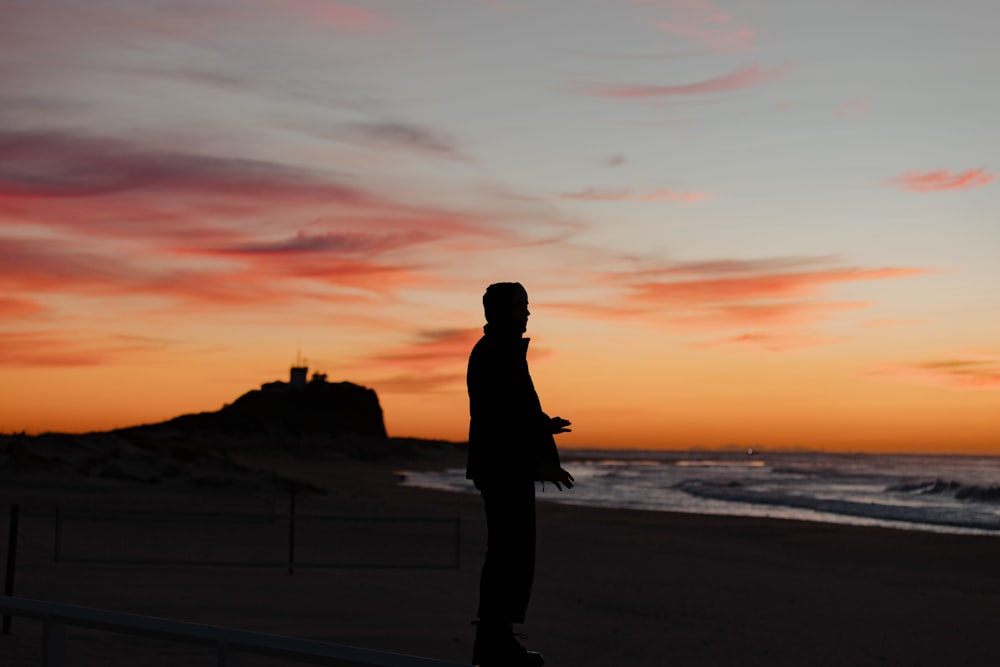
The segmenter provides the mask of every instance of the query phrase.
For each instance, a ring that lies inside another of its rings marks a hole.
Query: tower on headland
[[[320,387],[328,384],[326,373],[314,372],[310,379],[308,375],[309,368],[306,360],[299,353],[294,364],[290,368],[288,382],[277,381],[261,384],[261,390],[268,393],[276,393]]]
[[[290,379],[289,383],[292,388],[305,388],[307,381],[308,367],[300,364],[290,367]]]
[[[300,347],[297,351],[295,364],[290,369],[290,377],[289,384],[291,388],[295,389],[304,388],[307,382],[308,366],[306,362],[302,357]]]

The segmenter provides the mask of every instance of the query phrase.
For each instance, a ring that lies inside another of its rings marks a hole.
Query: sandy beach
[[[696,666],[996,665],[995,617],[1000,598],[1000,539],[785,521],[582,508],[540,502],[538,567],[524,643],[546,655],[548,665],[581,667],[686,665]],[[420,568],[402,561],[451,555],[449,534],[421,536],[413,526],[372,538],[403,566],[396,568],[299,568],[292,577],[281,567],[220,567],[205,565],[134,565],[73,562],[73,554],[150,556],[143,546],[148,524],[65,524],[62,550],[67,562],[53,562],[53,507],[156,512],[284,512],[288,497],[243,484],[214,487],[81,478],[60,472],[4,473],[0,475],[1,533],[6,539],[8,506],[15,501],[22,507],[16,594],[25,597],[301,637],[464,662],[471,652],[479,570],[486,542],[479,497],[401,487],[395,470],[455,464],[456,451],[414,459],[305,461],[284,455],[247,454],[244,463],[326,490],[297,495],[299,513],[374,518],[409,516],[460,519],[459,568]],[[212,650],[71,628],[69,636],[73,665],[213,665]],[[197,554],[196,544],[229,542],[245,558],[282,558],[284,527],[268,527],[266,548],[239,523],[172,523],[171,544],[191,544],[191,558],[215,558],[219,553]],[[0,638],[0,665],[14,667],[40,664],[40,623],[15,617],[13,635]],[[350,548],[340,528],[316,522],[302,525],[302,556],[334,561]],[[246,657],[246,666],[295,664],[271,659]]]

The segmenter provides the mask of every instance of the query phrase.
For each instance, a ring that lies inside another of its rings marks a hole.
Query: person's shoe
[[[539,653],[525,649],[518,641],[509,624],[493,625],[477,622],[477,629],[473,652],[472,664],[481,667],[541,667],[544,663],[544,657]]]
[[[526,636],[515,634],[512,630],[508,640],[512,643],[511,652],[517,656],[517,664],[521,667],[542,667],[544,664],[544,657],[540,652],[532,651],[527,649],[517,641],[518,637],[523,638]]]

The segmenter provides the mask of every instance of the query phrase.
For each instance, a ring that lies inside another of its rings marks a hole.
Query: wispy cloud
[[[0,296],[0,319],[7,321],[22,320],[40,315],[46,311],[46,307],[36,300]]]
[[[822,294],[838,284],[901,278],[925,274],[925,270],[913,268],[867,268],[838,266],[832,257],[785,257],[758,260],[726,260],[680,263],[628,272],[611,273],[605,276],[606,284],[620,291],[621,295],[617,300],[599,305],[583,304],[561,304],[567,311],[584,317],[633,319],[699,335],[729,331],[727,336],[702,341],[699,345],[748,345],[770,350],[780,350],[833,342],[837,339],[811,328],[841,312],[869,307],[872,303],[860,301],[836,301],[822,298]]]
[[[215,252],[221,255],[231,254],[248,256],[259,255],[301,255],[321,253],[369,253],[385,251],[427,242],[441,236],[432,231],[415,229],[402,233],[371,233],[350,231],[323,233],[309,233],[301,230],[291,237],[272,241],[255,241],[239,245],[217,248]]]
[[[360,291],[372,295],[387,295],[403,287],[425,284],[425,279],[414,269],[388,261],[333,255],[302,256],[279,253],[241,256],[236,262],[216,262],[192,261],[153,249],[126,254],[114,249],[81,249],[76,242],[0,239],[0,287],[28,294],[55,294],[117,299],[135,297],[149,300],[143,310],[210,308],[216,311],[242,309],[249,305],[283,307],[314,300],[356,302],[357,296],[337,298],[343,290]],[[119,306],[115,303],[108,303],[111,310]]]
[[[342,288],[388,294],[405,285],[426,284],[436,271],[433,259],[444,244],[475,248],[524,245],[573,231],[562,220],[523,215],[538,206],[519,203],[518,216],[508,219],[502,204],[487,212],[470,212],[402,202],[371,191],[339,174],[269,162],[165,151],[122,140],[99,139],[62,133],[21,133],[0,131],[0,288],[71,294],[145,294],[188,302],[225,304],[274,303],[280,293],[319,297],[314,288]],[[16,235],[4,235],[5,229],[19,229]]]
[[[63,241],[53,241],[0,239],[0,286],[24,293],[118,298],[139,296],[174,299],[189,305],[197,302],[236,307],[252,303],[266,303],[280,298],[279,290],[240,268],[211,269],[187,267],[127,256],[112,249],[102,251],[80,249],[76,244]]]
[[[841,341],[843,337],[835,337],[812,331],[805,332],[761,333],[748,333],[721,339],[696,344],[692,347],[708,348],[717,347],[748,347],[777,352],[808,347],[831,344]]]
[[[482,334],[482,329],[442,329],[419,331],[410,342],[402,346],[382,352],[369,358],[372,362],[390,365],[394,367],[406,367],[418,369],[437,368],[443,366],[463,365],[475,343]]]
[[[398,26],[397,22],[386,13],[352,4],[327,0],[268,0],[268,4],[282,12],[296,13],[311,22],[316,22],[340,30],[367,33],[383,33]]]
[[[852,98],[837,108],[836,115],[840,117],[848,117],[869,115],[872,111],[870,104],[865,100],[861,98]]]
[[[342,174],[267,161],[167,151],[121,140],[88,138],[64,133],[0,132],[0,201],[8,205],[9,214],[37,224],[85,233],[122,237],[199,240],[203,245],[222,244],[231,248],[236,242],[249,240],[260,227],[249,223],[268,217],[267,233],[310,225],[313,229],[335,228],[310,234],[313,243],[331,245],[337,238],[317,239],[324,234],[358,234],[357,229],[416,242],[444,234],[512,241],[536,237],[550,227],[566,232],[565,221],[539,218],[539,207],[535,205],[530,226],[513,224],[505,216],[500,196],[493,197],[495,206],[486,212],[469,212],[400,201],[359,185],[359,180]],[[526,204],[522,201],[514,219],[524,217]],[[291,245],[299,248],[307,240],[299,239]]]
[[[622,99],[644,99],[700,95],[727,92],[751,87],[774,81],[787,73],[790,67],[786,65],[770,69],[755,66],[739,70],[713,78],[688,84],[672,85],[624,84],[600,83],[590,84],[579,89],[580,93],[591,96]]]
[[[947,170],[940,170],[925,172],[909,172],[890,180],[888,184],[906,191],[925,193],[935,191],[965,190],[984,186],[994,181],[997,175],[987,172],[983,167],[959,172],[951,172]]]
[[[569,192],[560,194],[562,198],[595,201],[620,201],[643,202],[670,202],[695,203],[710,197],[706,193],[678,191],[664,188],[658,188],[642,191],[627,189],[606,189],[588,188],[578,192]]]
[[[98,366],[120,361],[130,355],[164,347],[163,344],[147,339],[124,336],[96,336],[85,333],[66,331],[28,330],[17,332],[0,332],[0,367],[17,368]]]
[[[716,52],[745,52],[752,49],[755,39],[755,32],[736,17],[709,0],[639,0],[644,4],[658,5],[663,11],[666,17],[657,25],[665,32],[700,44]]]
[[[894,379],[959,391],[984,390],[1000,390],[1000,355],[964,352],[948,358],[905,364],[888,364],[874,369],[870,374],[875,377]]]
[[[399,27],[399,22],[387,13],[353,4],[331,0],[259,0],[252,2],[189,3],[172,11],[160,11],[147,3],[79,3],[57,0],[46,3],[32,3],[6,15],[17,28],[21,43],[31,46],[31,38],[40,34],[60,37],[68,44],[79,46],[88,42],[95,48],[101,48],[109,42],[127,43],[133,40],[183,40],[201,39],[226,28],[238,26],[241,32],[251,26],[301,24],[344,33],[387,33]]]
[[[689,274],[683,267],[670,268],[646,273],[645,277],[631,282],[630,289],[636,301],[660,304],[711,303],[723,303],[762,299],[786,299],[813,295],[832,284],[904,277],[922,274],[923,270],[907,268],[864,269],[856,267],[791,271],[750,269],[737,275],[731,275],[738,270],[724,264],[722,273],[712,270],[706,271],[706,265],[691,265]]]
[[[392,375],[371,381],[379,390],[394,393],[416,393],[458,390],[464,387],[465,367],[470,351],[482,333],[482,329],[438,329],[418,331],[408,343],[379,352],[369,357],[361,364],[367,369],[388,369],[394,371]]]
[[[326,197],[341,202],[358,203],[371,197],[359,189],[335,183],[330,178],[304,169],[261,161],[179,153],[146,148],[121,140],[92,138],[63,133],[25,133],[0,131],[0,198],[29,197],[84,197],[136,190],[145,190],[264,197]]]
[[[920,323],[922,320],[872,320],[874,321],[865,322],[862,326],[873,328],[885,328],[907,326]]]
[[[434,329],[415,332],[408,341],[400,345],[386,349],[358,362],[357,366],[369,374],[377,374],[371,383],[377,390],[391,393],[464,392],[466,367],[470,352],[483,333],[481,328],[468,329],[455,328],[451,329]],[[550,356],[552,350],[533,343],[531,355],[534,360]],[[392,373],[383,377],[376,377],[379,371]]]
[[[380,393],[411,394],[422,395],[432,393],[451,393],[461,388],[465,380],[464,372],[460,373],[449,373],[430,374],[422,373],[400,374],[374,379],[367,383]]]
[[[461,151],[456,140],[440,132],[408,123],[392,122],[380,123],[356,123],[348,126],[348,134],[359,140],[379,146],[404,149],[441,159],[470,163],[471,159]]]

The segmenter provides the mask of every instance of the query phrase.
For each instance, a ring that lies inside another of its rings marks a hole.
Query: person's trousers
[[[484,503],[488,535],[487,551],[481,574],[478,616],[481,623],[523,623],[531,592],[534,575],[536,530],[535,511],[535,490],[533,481],[529,480],[476,481]]]

